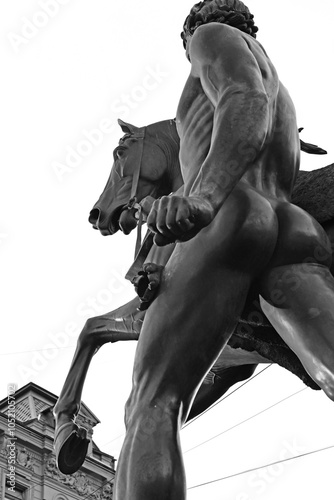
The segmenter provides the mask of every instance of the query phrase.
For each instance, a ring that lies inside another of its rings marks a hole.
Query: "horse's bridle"
[[[137,199],[137,190],[139,181],[142,162],[145,136],[146,131],[146,127],[143,128],[135,132],[130,134],[131,137],[137,139],[139,142],[138,161],[136,165],[133,173],[131,191],[130,197],[129,201],[125,207],[125,209],[131,210],[132,209],[136,209],[138,213],[137,236],[135,248],[135,258],[141,246],[141,233],[143,221],[143,217],[142,208]]]

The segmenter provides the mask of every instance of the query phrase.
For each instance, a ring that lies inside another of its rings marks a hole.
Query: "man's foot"
[[[56,459],[58,468],[63,474],[71,474],[77,471],[82,465],[86,457],[89,441],[86,437],[87,433],[85,429],[81,428],[72,421],[69,421],[56,428],[54,442],[54,447],[56,455]]]

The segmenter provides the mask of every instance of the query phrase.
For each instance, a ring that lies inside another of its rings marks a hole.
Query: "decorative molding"
[[[76,418],[75,420],[78,425],[81,426],[79,425],[86,427],[86,426],[91,429],[94,427],[95,423],[88,417],[79,413]]]
[[[113,483],[108,482],[103,488],[99,498],[98,500],[109,500],[113,498]]]
[[[59,482],[77,492],[78,494],[87,496],[89,495],[91,499],[100,500],[112,500],[112,496],[113,484],[108,483],[102,487],[92,483],[86,474],[80,471],[73,473],[75,474],[68,475],[62,474],[57,468],[55,456],[53,454],[46,462],[44,471],[45,475],[58,482]]]
[[[35,473],[35,466],[37,466],[36,455],[32,453],[25,448],[17,445],[15,445],[15,463]],[[0,455],[3,455],[6,460],[9,454],[9,450],[7,446],[7,441],[11,440],[9,437],[5,436],[1,443],[0,450]]]
[[[18,464],[24,467],[33,472],[35,472],[34,467],[36,464],[35,456],[31,453],[25,448],[17,448],[16,456],[16,460]]]

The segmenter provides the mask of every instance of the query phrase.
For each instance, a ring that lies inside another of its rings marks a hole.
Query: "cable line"
[[[268,467],[286,462],[294,460],[308,456],[314,454],[329,450],[334,448],[334,444],[329,446],[315,450],[299,455],[285,459],[279,460],[274,462],[268,463],[264,465],[246,470],[238,473],[233,474],[217,479],[200,484],[187,488],[187,490],[191,490],[197,488],[221,481],[239,476],[245,474],[259,470]]]
[[[125,436],[125,432],[123,432],[123,433],[118,436],[117,436],[111,440],[101,445],[101,447],[103,447],[115,441],[124,436]]]
[[[59,346],[50,347],[46,347],[43,349],[39,349],[20,351],[10,352],[4,353],[0,353],[0,356],[12,355],[29,353],[38,352],[44,351],[52,349],[52,350],[56,350],[72,348],[77,347],[74,345],[70,346],[58,347]]]
[[[247,380],[235,389],[225,396],[221,398],[203,412],[192,419],[191,421],[184,425],[182,429],[184,429],[206,413],[225,400],[240,389],[253,380],[273,365],[269,363],[269,365]]]
[[[288,396],[272,405],[244,420],[225,430],[216,435],[189,449],[184,452],[184,454],[189,452],[199,447],[216,438],[245,423],[262,414],[276,406],[287,400],[308,389],[307,387],[304,388]]]

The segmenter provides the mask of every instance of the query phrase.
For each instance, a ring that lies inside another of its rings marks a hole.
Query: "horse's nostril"
[[[97,224],[100,216],[100,209],[96,208],[92,209],[94,210],[91,210],[88,221],[95,227],[96,227]]]

